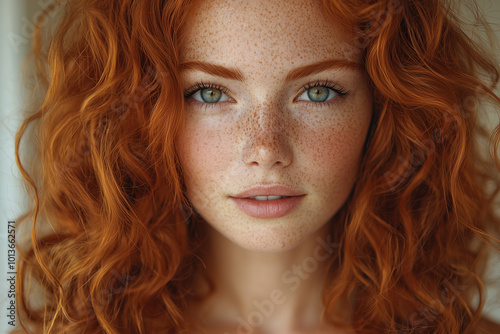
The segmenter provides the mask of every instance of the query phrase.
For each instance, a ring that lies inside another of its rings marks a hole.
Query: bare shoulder
[[[484,317],[482,317],[479,322],[478,325],[478,334],[496,334],[500,333],[500,324],[493,321]]]

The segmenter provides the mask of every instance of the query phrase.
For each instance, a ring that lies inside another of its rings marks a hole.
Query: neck
[[[251,251],[240,247],[226,238],[205,222],[197,222],[202,224],[207,237],[201,258],[205,266],[203,274],[207,275],[213,283],[213,293],[195,306],[199,318],[207,325],[211,327],[223,325],[235,326],[249,333],[267,330],[291,331],[301,329],[321,327],[322,306],[321,295],[326,265],[335,249],[329,230],[330,224],[326,224],[312,235],[302,244],[290,250],[271,253]],[[209,291],[208,284],[200,277],[196,281],[196,288],[200,294]]]

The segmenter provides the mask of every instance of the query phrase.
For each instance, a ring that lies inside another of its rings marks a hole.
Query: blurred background
[[[10,275],[8,265],[7,253],[8,249],[7,234],[8,221],[14,221],[23,211],[23,206],[26,201],[22,187],[19,182],[20,178],[14,159],[14,138],[23,116],[22,111],[26,106],[25,100],[30,92],[30,83],[23,79],[23,63],[30,47],[30,41],[33,36],[34,26],[37,17],[52,0],[0,0],[0,311],[0,333],[5,333],[13,327],[8,325],[8,309],[10,300],[8,296],[9,285],[7,280]],[[489,275],[490,284],[488,288],[488,293],[485,311],[487,316],[500,323],[500,261],[497,257],[491,260]],[[493,24],[497,35],[497,40],[500,40],[500,0],[478,0],[474,2],[484,11],[486,19]]]

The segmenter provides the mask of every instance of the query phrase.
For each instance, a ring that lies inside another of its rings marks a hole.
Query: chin
[[[210,228],[212,236],[216,238],[217,242],[227,242],[238,247],[249,251],[274,253],[287,252],[307,243],[316,243],[315,238],[321,234],[326,234],[329,225],[327,220],[322,224],[307,223],[301,216],[296,217],[262,220],[249,217],[232,219],[216,220],[205,220]],[[220,223],[210,223],[210,221],[216,221]]]

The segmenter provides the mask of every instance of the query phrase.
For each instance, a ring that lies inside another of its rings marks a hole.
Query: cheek
[[[230,129],[225,127],[224,123],[208,122],[204,122],[191,117],[186,120],[185,126],[176,138],[176,145],[184,178],[187,188],[189,198],[193,202],[208,201],[207,196],[213,194],[213,190],[220,189],[222,179],[224,175],[224,171],[233,157],[231,145],[227,138],[230,133]]]
[[[303,155],[303,160],[307,165],[310,175],[314,178],[314,182],[319,186],[328,184],[330,186],[341,186],[339,185],[351,186],[353,182],[358,170],[369,125],[370,117],[355,118],[351,118],[339,119],[335,122],[313,127],[309,127],[301,133],[301,151]]]
[[[228,157],[227,136],[230,129],[224,127],[224,122],[212,121],[208,121],[188,116],[184,127],[177,137],[176,145],[183,169],[187,172],[196,173],[197,171],[202,172],[205,170],[210,170],[210,167],[221,163],[224,157]]]

